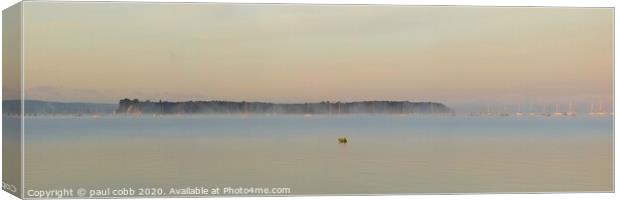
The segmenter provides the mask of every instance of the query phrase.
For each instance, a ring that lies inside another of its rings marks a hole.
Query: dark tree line
[[[450,113],[451,109],[440,103],[428,102],[388,101],[370,101],[348,102],[332,102],[326,101],[315,103],[281,103],[221,101],[187,101],[183,102],[153,101],[141,101],[137,99],[122,99],[119,103],[116,113],[127,113],[131,114],[140,113],[165,114],[232,114],[236,113],[261,114],[413,114]]]

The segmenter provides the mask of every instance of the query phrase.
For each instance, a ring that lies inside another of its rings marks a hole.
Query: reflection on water
[[[389,116],[383,115],[311,116],[222,116],[145,117],[141,118],[119,117],[82,118],[40,117],[28,118],[25,123],[26,141],[26,187],[30,188],[142,186],[161,187],[207,186],[212,187],[237,186],[291,187],[293,194],[367,194],[392,193],[526,192],[612,191],[613,118],[517,118]],[[340,145],[337,139],[345,135],[349,141]]]

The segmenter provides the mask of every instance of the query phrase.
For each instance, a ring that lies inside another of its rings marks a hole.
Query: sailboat
[[[528,109],[529,112],[530,117],[531,116],[535,116],[536,114],[534,111],[532,103],[530,101],[529,106],[529,111]]]
[[[597,112],[596,113],[597,116],[605,116],[607,114],[603,109],[602,102],[599,102],[599,107]]]
[[[597,115],[596,114],[594,111],[594,105],[592,102],[590,105],[589,113],[587,113],[591,116]]]
[[[547,113],[547,105],[545,104],[543,104],[543,112],[540,114],[543,116],[547,116],[547,117],[552,115],[549,113]]]
[[[576,116],[577,114],[574,109],[572,102],[571,100],[569,103],[568,113],[567,111],[566,115],[569,116]]]
[[[521,112],[521,104],[518,104],[518,111],[514,114],[517,116],[522,116],[525,114]]]
[[[556,102],[556,112],[553,113],[553,115],[557,116],[561,116],[565,114],[561,112],[561,108],[559,103],[558,105]]]

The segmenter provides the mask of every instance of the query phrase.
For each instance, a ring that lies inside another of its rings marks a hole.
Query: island
[[[116,109],[116,114],[444,114],[453,113],[450,108],[440,103],[432,102],[389,101],[373,101],[335,102],[325,101],[313,103],[281,103],[234,101],[188,101],[178,102],[141,100],[125,98],[119,101],[118,109]]]

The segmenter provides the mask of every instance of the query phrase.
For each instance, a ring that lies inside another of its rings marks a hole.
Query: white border
[[[148,2],[218,2],[241,3],[306,3],[325,4],[388,4],[411,5],[468,5],[491,6],[553,6],[576,7],[616,7],[616,1],[610,0],[565,0],[561,1],[553,0],[538,1],[534,0],[437,0],[213,0],[209,1],[201,0],[148,0]],[[460,195],[420,195],[398,196],[340,196],[276,197],[226,197],[226,199],[253,199],[257,198],[262,199],[365,199],[408,199],[412,198],[421,199],[506,199],[521,199],[526,198],[534,200],[539,199],[611,199],[615,199],[617,195],[613,193],[580,193],[578,194],[482,194]],[[0,3],[2,9],[8,8],[20,1],[17,0],[2,0]],[[0,194],[0,199],[18,199],[13,196],[3,191]],[[144,0],[125,0],[119,2],[147,2]],[[618,56],[614,50],[614,62]],[[617,155],[617,148],[614,148],[614,156]],[[614,79],[614,93],[617,85]],[[614,78],[618,73],[614,68]],[[613,190],[618,191],[617,183]],[[613,104],[618,105],[617,98]],[[614,172],[615,180],[617,180],[617,174]],[[166,198],[174,200],[183,198]],[[22,50],[22,66],[23,64],[23,48]],[[96,0],[80,0],[83,1],[98,1]],[[22,78],[22,87],[24,86],[23,77]],[[614,118],[614,127],[617,124]],[[615,137],[614,145],[618,139]],[[615,32],[615,38],[619,34]],[[22,47],[24,41],[22,36]],[[618,21],[614,21],[615,26]],[[0,160],[0,169],[1,167],[1,158]],[[68,1],[76,1],[74,0],[65,0]],[[614,47],[616,42],[614,39]]]
[[[290,3],[313,4],[380,4],[415,5],[468,5],[491,6],[552,6],[575,7],[614,7],[618,4],[612,0],[564,0],[560,1],[554,0],[43,0],[46,1],[55,1],[96,2],[105,2],[109,1],[114,2],[183,2],[187,3],[200,2],[214,2],[237,3]],[[10,3],[2,2],[3,8],[5,8],[18,2],[18,0],[5,0]],[[28,1],[38,1],[36,0],[25,0]]]

